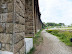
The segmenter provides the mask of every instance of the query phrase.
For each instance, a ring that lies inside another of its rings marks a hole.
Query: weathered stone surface
[[[5,37],[6,37],[5,42],[8,43],[12,44],[13,39],[12,38],[12,34],[6,34]]]
[[[25,30],[25,25],[17,24],[14,25],[15,29],[15,32],[24,32]]]
[[[6,3],[9,2],[7,3],[14,1],[12,0],[1,0],[0,2],[5,3]]]
[[[5,51],[11,51],[12,53],[13,50],[12,43],[13,45],[12,40],[13,42],[12,38],[12,34],[8,34],[0,33],[0,41],[2,44],[2,50]]]
[[[21,1],[23,4],[24,6],[25,4],[25,0],[21,0]]]
[[[13,12],[13,3],[8,3],[8,12]]]
[[[31,26],[33,26],[33,23],[31,22],[27,22],[26,25]]]
[[[32,30],[28,30],[28,32],[27,30],[25,34],[34,34],[34,31]]]
[[[12,46],[15,46],[14,47],[15,50],[13,51],[15,51],[14,54],[24,54],[24,46],[23,48],[24,44],[24,39],[23,41],[24,37],[24,36],[29,37],[33,37],[34,35],[34,29],[35,25],[34,27],[34,19],[36,22],[35,23],[38,24],[37,26],[36,24],[37,27],[36,28],[39,27],[40,29],[40,26],[38,26],[40,24],[37,23],[41,23],[38,21],[40,19],[37,19],[38,17],[38,12],[36,13],[37,17],[36,18],[35,20],[33,15],[34,15],[33,11],[35,10],[33,8],[35,7],[32,7],[36,5],[33,4],[33,0],[2,0],[0,1],[0,3],[1,5],[0,6],[0,14],[7,13],[7,15],[3,15],[3,17],[1,16],[3,18],[0,18],[0,22],[5,24],[5,25],[4,27],[2,23],[1,25],[1,29],[3,29],[0,31],[4,33],[0,34],[0,38],[1,36],[0,41],[5,45],[1,45],[3,46],[2,49],[5,50],[10,51],[10,48],[12,47],[13,48]],[[2,4],[2,6],[6,4],[6,7],[1,8],[1,6]],[[14,45],[12,45],[11,47],[10,43],[11,44],[13,44],[12,42],[12,40],[13,42],[14,40]],[[14,4],[13,2],[15,1],[17,3]],[[37,7],[36,10],[34,11],[39,11],[37,9],[38,9]],[[2,1],[3,1],[3,5],[2,2],[1,2]],[[14,23],[12,22],[15,21]],[[14,8],[15,6],[15,10]],[[15,16],[15,20],[14,18]],[[25,32],[25,36],[24,34]]]
[[[5,13],[13,11],[13,0],[4,0],[0,1],[1,2],[0,5],[0,13]]]
[[[24,39],[25,34],[23,33],[25,32],[20,32],[22,33],[15,33],[14,43],[15,42],[16,43]]]
[[[4,14],[0,14],[0,22],[6,22],[7,18],[7,15],[9,14],[5,13]]]
[[[25,24],[25,19],[20,17],[19,19],[19,23],[24,24]]]
[[[16,4],[20,7],[21,7],[22,10],[24,10],[24,6],[22,1],[20,0],[16,0]]]
[[[22,16],[24,17],[24,12],[25,14],[24,9],[24,5],[22,1],[20,0],[16,0],[16,8],[15,6],[16,10],[15,8],[16,12],[17,13]]]
[[[6,33],[13,33],[13,23],[7,23],[6,26]]]
[[[33,37],[35,35],[33,34],[27,34],[29,33],[25,34],[25,37],[30,38],[28,37]]]
[[[15,7],[16,14],[15,17],[15,21],[14,28],[15,36],[14,41],[15,39],[14,44],[15,44],[14,47],[14,54],[20,54],[20,49],[21,51],[21,52],[25,52],[21,50],[21,49],[24,45],[24,41],[25,31],[25,24],[24,11],[24,5],[21,0],[16,0]],[[23,1],[24,1],[25,0],[23,0]]]
[[[7,5],[8,4],[5,3],[1,4],[1,8],[0,6],[1,10],[0,9],[1,12],[0,13],[7,13]]]
[[[24,54],[25,52],[25,47],[23,46],[20,50],[20,54]]]
[[[13,1],[13,0],[3,0],[8,3],[14,2]]]
[[[0,42],[5,43],[12,44],[12,34],[8,34],[0,33]]]
[[[6,44],[6,50],[9,51],[10,51],[11,47],[10,48],[11,45],[10,44]]]
[[[25,18],[23,18],[23,17],[18,15],[17,13],[16,15],[16,22],[15,20],[16,23],[25,24]]]
[[[12,13],[8,13],[7,20],[8,23],[13,22],[13,13],[11,12]]]
[[[2,49],[4,52],[5,48],[5,44],[2,44]]]
[[[19,52],[18,52],[14,54],[19,54]]]
[[[20,15],[20,10],[21,8],[16,4],[15,10],[16,8],[16,13],[19,13]]]
[[[0,33],[3,33],[5,30],[5,23],[0,23]]]
[[[12,46],[14,45],[9,44],[5,44],[5,48],[7,52],[8,51],[13,52],[13,47]]]
[[[31,26],[27,26],[27,30],[33,30],[33,27]]]
[[[2,48],[2,51],[5,51],[5,48]]]
[[[33,8],[32,4],[33,6],[32,0],[26,0],[25,3],[26,1],[25,10],[25,19],[26,17],[25,22],[25,31],[26,29],[25,33],[25,37],[33,37],[34,35],[34,23],[33,12]],[[35,20],[36,20],[36,19],[35,18]]]
[[[5,48],[5,44],[2,44],[2,47]]]
[[[14,49],[15,53],[19,51],[20,51],[20,50],[24,45],[24,40],[21,40],[21,41],[16,44],[15,43]]]
[[[0,14],[0,22],[13,22],[13,13],[12,12],[10,13],[6,13]]]
[[[24,17],[24,11],[21,9],[22,8],[17,5],[16,6],[16,13]]]

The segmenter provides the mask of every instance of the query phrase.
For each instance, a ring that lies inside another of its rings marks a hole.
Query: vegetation
[[[65,26],[65,24],[63,23],[58,23],[60,24],[54,23],[46,23],[47,26]]]
[[[64,27],[66,25],[63,23],[47,23],[43,22],[44,26],[45,24],[44,28],[56,28],[54,27],[59,28]]]
[[[40,30],[35,36],[33,41],[34,43],[35,48],[36,46],[40,45],[40,44],[43,40],[43,36],[42,38],[40,34],[42,30]]]
[[[30,51],[30,52],[26,54],[33,54],[33,53],[35,50],[34,46]]]
[[[33,54],[36,49],[36,47],[40,45],[41,42],[42,44],[43,40],[43,39],[40,34],[43,29],[41,30],[35,34],[35,38],[34,36],[33,41],[34,46],[30,51],[30,52],[26,54]]]
[[[67,31],[55,30],[45,30],[48,32],[56,36],[63,42],[67,45],[72,46],[72,42],[70,40],[72,37],[72,32]]]
[[[72,27],[72,24],[71,25]]]
[[[50,29],[48,28],[54,28],[56,26],[49,26],[44,28],[48,29],[46,28]]]
[[[68,26],[70,27],[65,27],[68,28],[72,28],[72,26]]]

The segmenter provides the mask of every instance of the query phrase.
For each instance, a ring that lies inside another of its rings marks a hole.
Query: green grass
[[[52,34],[56,36],[63,42],[67,45],[70,46],[72,46],[72,42],[70,42],[70,40],[72,37],[72,32],[67,31],[55,30],[46,30],[47,32]]]
[[[49,29],[50,28],[54,28],[56,26],[48,26],[47,28],[46,26],[46,30],[48,28]]]
[[[35,50],[34,46],[30,51],[30,52],[26,54],[33,54],[33,53]]]
[[[72,27],[65,27],[68,28],[72,28]]]
[[[43,39],[40,34],[43,29],[41,30],[35,34],[35,38],[34,36],[33,41],[34,46],[30,51],[30,52],[26,54],[33,54],[35,51],[37,46],[41,45],[39,44],[43,42]]]
[[[35,36],[33,40],[34,44],[34,46],[38,46],[43,40],[43,36],[42,38],[40,34],[42,30],[41,29],[38,33],[37,31],[37,35],[36,33]]]
[[[67,28],[72,29],[72,27],[67,27],[55,26],[49,26],[44,28],[47,28],[45,29],[50,28],[55,28],[53,27],[60,28]]]

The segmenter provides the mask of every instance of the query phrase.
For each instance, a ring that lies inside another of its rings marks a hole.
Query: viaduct
[[[13,52],[13,54],[25,54],[25,43],[24,38],[33,38],[36,33],[40,30],[42,29],[42,20],[41,22],[40,17],[41,13],[40,15],[38,0],[0,0],[0,50],[2,51],[6,51]]]

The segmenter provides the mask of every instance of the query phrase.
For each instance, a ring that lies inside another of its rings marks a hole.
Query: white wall
[[[14,54],[12,52],[4,51],[0,51],[0,54]]]
[[[27,54],[30,50],[31,49],[33,48],[33,38],[25,38],[26,48],[26,52]]]

